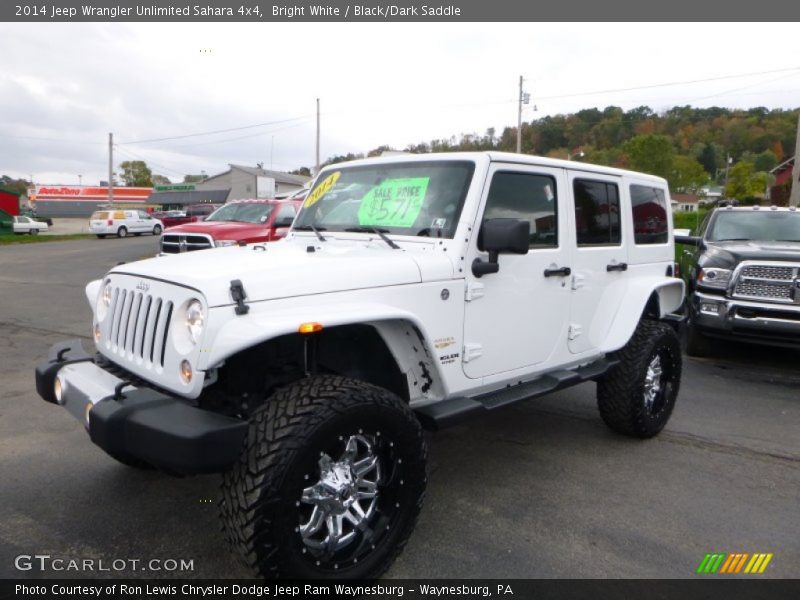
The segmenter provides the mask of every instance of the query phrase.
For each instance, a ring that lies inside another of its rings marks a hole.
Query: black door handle
[[[623,263],[613,263],[607,265],[607,272],[618,271],[627,271],[628,266],[627,263],[621,262]]]
[[[544,274],[545,277],[560,276],[569,276],[571,273],[571,269],[568,267],[563,267],[559,268],[551,268],[545,269]]]

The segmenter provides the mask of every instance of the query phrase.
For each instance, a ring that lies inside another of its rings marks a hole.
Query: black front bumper
[[[47,357],[36,367],[36,389],[44,400],[63,406],[85,425],[93,442],[107,452],[118,457],[138,459],[172,473],[187,474],[218,472],[228,469],[239,456],[248,427],[245,421],[198,408],[183,400],[146,387],[135,387],[98,366],[93,356],[86,353],[79,339],[53,345]],[[55,398],[56,377],[60,379],[62,392],[60,402]]]

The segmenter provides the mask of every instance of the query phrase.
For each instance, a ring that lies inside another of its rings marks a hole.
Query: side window
[[[113,219],[123,220],[127,217],[126,216],[125,212],[121,211],[115,211],[113,215]]]
[[[621,244],[620,208],[618,185],[609,182],[575,179],[573,185],[575,204],[576,237],[578,246],[615,245]]]
[[[558,243],[557,194],[555,179],[551,176],[525,173],[503,172],[496,172],[492,179],[484,214],[484,221],[493,218],[513,218],[529,220],[531,233],[530,247],[556,247]]]
[[[632,184],[630,188],[633,215],[635,243],[640,245],[649,244],[659,244],[668,242],[668,229],[666,197],[663,189],[649,186]]]
[[[142,210],[136,212],[138,212],[138,217],[141,219],[148,219],[150,218],[149,214],[145,211],[140,211]]]

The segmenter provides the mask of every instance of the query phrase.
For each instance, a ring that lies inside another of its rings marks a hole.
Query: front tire
[[[655,436],[664,428],[674,408],[679,389],[682,364],[680,344],[677,334],[668,324],[644,319],[639,324],[633,336],[625,346],[613,355],[621,362],[600,380],[597,387],[597,401],[602,419],[613,431],[633,437],[648,438]]]
[[[117,233],[117,237],[120,238],[124,238],[127,236],[128,232],[127,228],[123,226],[118,229]]]
[[[422,505],[426,481],[426,447],[420,425],[406,404],[388,391],[363,382],[336,376],[315,376],[280,389],[252,415],[248,435],[239,462],[222,477],[220,512],[227,540],[254,575],[266,578],[375,578],[382,574],[400,553],[412,532]]]
[[[153,229],[153,235],[156,236],[160,235],[162,232],[162,228],[160,225],[156,225]]]

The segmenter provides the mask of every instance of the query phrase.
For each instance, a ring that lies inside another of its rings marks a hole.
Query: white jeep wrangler
[[[400,156],[333,165],[320,172],[287,238],[281,242],[224,248],[120,265],[85,289],[94,312],[93,331],[96,353],[85,353],[79,340],[57,344],[36,370],[37,392],[83,421],[93,442],[122,463],[180,474],[222,472],[220,511],[227,538],[253,574],[265,577],[376,577],[387,568],[405,545],[420,511],[426,483],[426,447],[422,432],[588,380],[596,381],[600,416],[615,431],[644,439],[660,432],[672,412],[679,389],[681,358],[672,315],[683,301],[683,281],[672,276],[674,256],[668,186],[662,178],[604,167],[520,155],[491,152]]]

